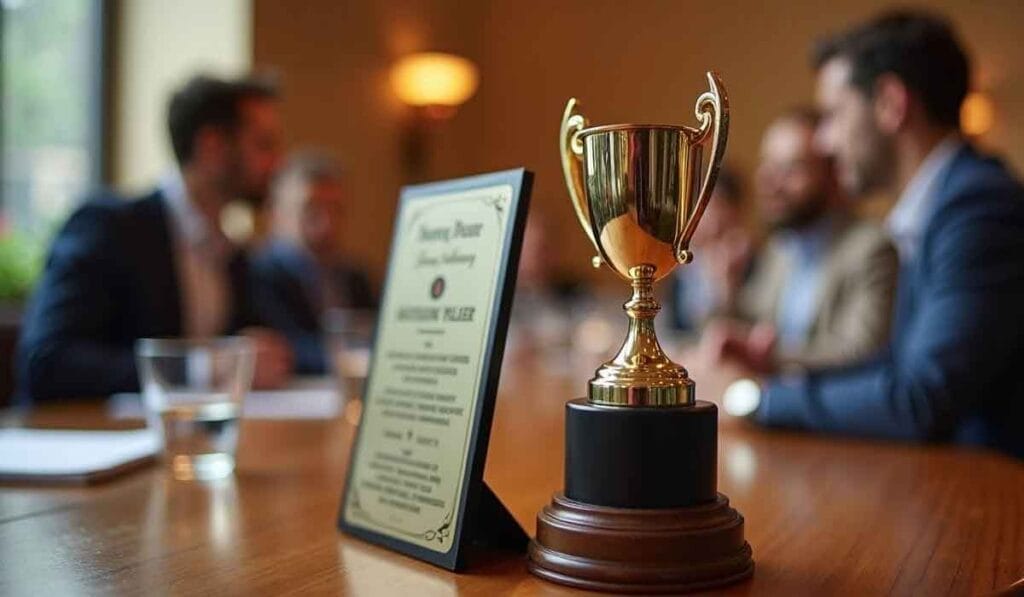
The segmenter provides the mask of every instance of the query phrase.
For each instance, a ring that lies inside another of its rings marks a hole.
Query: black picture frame
[[[502,257],[499,261],[498,284],[491,307],[496,310],[490,321],[484,353],[480,361],[481,381],[471,423],[458,510],[452,518],[452,547],[444,553],[431,550],[410,542],[351,524],[346,520],[345,513],[350,496],[353,467],[361,447],[363,424],[358,429],[350,452],[348,468],[338,516],[338,528],[344,532],[361,539],[453,571],[465,569],[470,545],[482,544],[524,550],[529,538],[484,482],[483,476],[519,261],[534,174],[524,168],[519,168],[456,179],[402,187],[391,247],[393,251],[401,231],[398,225],[404,210],[416,202],[427,201],[436,196],[506,184],[512,186],[512,197],[509,203],[508,225],[502,243]],[[387,304],[392,278],[396,275],[394,259],[389,257],[381,304]],[[372,379],[366,378],[366,389],[372,387]],[[373,371],[375,355],[371,359],[369,371]],[[364,407],[363,417],[370,411]],[[365,400],[371,399],[368,391]]]

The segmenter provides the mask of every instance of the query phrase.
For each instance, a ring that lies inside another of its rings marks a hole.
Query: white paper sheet
[[[333,383],[329,378],[305,378],[298,380],[285,389],[272,391],[251,391],[243,401],[242,418],[261,419],[327,419],[337,417],[340,411],[341,401]],[[109,405],[109,412],[114,419],[142,419],[144,415],[140,395],[135,393],[125,393],[112,396]]]
[[[160,448],[160,440],[157,434],[147,429],[124,431],[43,430],[35,429],[0,429],[0,476],[32,477],[61,476],[79,476],[110,469],[156,454]]]

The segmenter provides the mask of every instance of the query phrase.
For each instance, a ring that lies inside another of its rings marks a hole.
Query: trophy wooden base
[[[721,494],[713,503],[684,508],[650,509],[609,508],[572,501],[559,494],[538,516],[536,538],[529,546],[529,570],[545,580],[584,589],[623,593],[676,593],[716,587],[745,579],[754,572],[751,549],[744,539],[742,518]]]
[[[624,593],[676,593],[724,585],[750,577],[754,566],[750,547],[744,539],[744,520],[723,495],[716,491],[717,407],[706,402],[676,407],[617,407],[593,405],[580,398],[566,404],[566,489],[538,514],[536,537],[529,547],[529,571],[547,580],[584,589]]]

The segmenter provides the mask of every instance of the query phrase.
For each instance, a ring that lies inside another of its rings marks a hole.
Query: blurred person
[[[527,219],[520,255],[508,342],[509,352],[513,358],[537,356],[541,350],[548,349],[552,352],[565,351],[570,340],[573,311],[578,305],[583,293],[580,282],[568,276],[555,266],[557,252],[548,225],[538,213]]]
[[[552,238],[548,225],[539,216],[528,219],[521,250],[517,278],[517,299],[521,296],[533,299],[569,303],[578,298],[581,292],[580,281],[569,276],[556,267],[556,257],[558,250]]]
[[[753,239],[744,222],[744,206],[741,179],[731,168],[723,167],[720,171],[708,205],[691,241],[691,245],[702,257],[676,269],[667,284],[669,291],[667,303],[674,329],[684,333],[698,333],[712,316],[733,312],[742,286],[748,281],[751,271]]]
[[[178,169],[150,193],[128,201],[109,192],[89,200],[70,216],[52,244],[45,270],[27,309],[17,356],[19,396],[24,401],[74,397],[97,397],[139,389],[134,352],[135,340],[145,337],[207,337],[243,332],[251,336],[256,348],[255,386],[270,387],[282,384],[291,372],[291,353],[282,337],[264,328],[253,327],[258,322],[248,296],[248,265],[244,254],[229,243],[219,228],[220,211],[231,199],[261,202],[280,159],[281,135],[276,88],[260,79],[223,80],[197,75],[171,96],[168,112],[168,128]]]
[[[260,318],[287,336],[296,356],[296,368],[299,373],[316,374],[325,372],[327,362],[322,329],[325,313],[331,309],[375,309],[377,302],[366,272],[343,258],[341,243],[348,195],[340,168],[329,156],[314,152],[301,152],[290,158],[273,186],[272,209],[272,239],[253,257],[254,299]]]
[[[812,108],[796,108],[782,115],[767,128],[762,139],[761,156],[756,178],[760,214],[772,233],[757,257],[752,277],[738,292],[731,315],[740,319],[719,321],[703,340],[721,347],[715,350],[739,351],[762,372],[769,373],[783,368],[840,365],[866,357],[883,347],[888,337],[899,265],[896,252],[882,227],[856,219],[845,209],[830,160],[812,146],[818,117]]]
[[[1018,370],[1024,339],[1024,187],[998,160],[980,154],[959,133],[959,110],[971,80],[969,60],[950,25],[942,18],[919,12],[903,11],[884,14],[827,41],[816,54],[817,96],[823,115],[815,139],[836,161],[840,183],[851,195],[861,196],[881,190],[900,194],[886,222],[899,250],[901,269],[892,338],[886,351],[860,365],[781,377],[757,378],[749,369],[739,374],[750,377],[730,384],[723,397],[725,411],[772,426],[921,441],[942,441],[991,447],[1024,458],[1024,380]]]

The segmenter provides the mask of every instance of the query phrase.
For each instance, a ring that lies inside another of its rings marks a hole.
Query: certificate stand
[[[473,533],[471,540],[471,544],[474,549],[497,549],[514,551],[518,553],[525,553],[529,542],[529,537],[505,506],[487,484],[483,481],[474,518]]]

